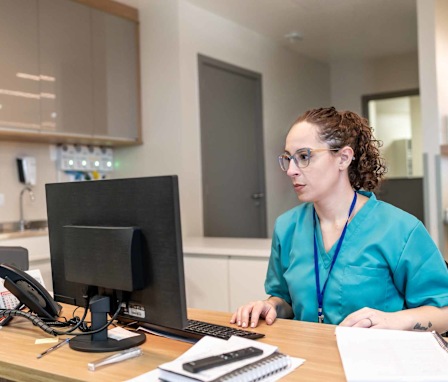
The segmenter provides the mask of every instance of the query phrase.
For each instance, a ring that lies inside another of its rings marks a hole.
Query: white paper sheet
[[[371,329],[343,327],[337,326],[336,331],[337,342],[345,373],[348,382],[369,381],[379,382],[384,381],[448,381],[448,354],[435,338],[433,333],[429,332],[399,331],[393,330]]]

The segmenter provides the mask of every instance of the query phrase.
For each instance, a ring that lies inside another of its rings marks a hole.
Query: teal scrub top
[[[348,225],[345,237],[338,256],[327,283],[323,301],[324,323],[339,324],[347,315],[364,307],[390,312],[427,305],[442,307],[448,305],[448,272],[444,259],[422,223],[415,217],[387,203],[377,200],[373,193],[358,191],[370,198]],[[267,295],[280,297],[291,305],[294,313],[294,319],[313,322],[317,322],[318,306],[314,262],[314,250],[313,203],[303,203],[280,216],[276,221],[272,243],[272,247],[265,285]],[[326,254],[319,224],[316,224],[320,281],[321,289],[327,279],[337,243]]]

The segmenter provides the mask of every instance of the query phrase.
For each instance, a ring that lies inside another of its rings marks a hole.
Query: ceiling
[[[375,58],[417,51],[417,31],[416,0],[186,0],[190,3],[223,17],[265,36],[299,53],[323,62],[330,62],[343,59]],[[303,38],[301,40],[291,41],[283,36],[296,32]],[[131,6],[146,0],[118,0]]]

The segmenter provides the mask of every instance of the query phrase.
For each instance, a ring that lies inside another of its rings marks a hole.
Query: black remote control
[[[250,347],[230,352],[215,356],[208,357],[189,362],[183,364],[183,369],[189,372],[194,373],[226,364],[242,360],[248,358],[258,356],[263,354],[263,350],[253,347]]]

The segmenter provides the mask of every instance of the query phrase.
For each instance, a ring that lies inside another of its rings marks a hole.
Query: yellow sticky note
[[[37,339],[35,340],[35,344],[48,344],[55,343],[59,342],[59,339],[55,337],[56,338],[45,338]]]

